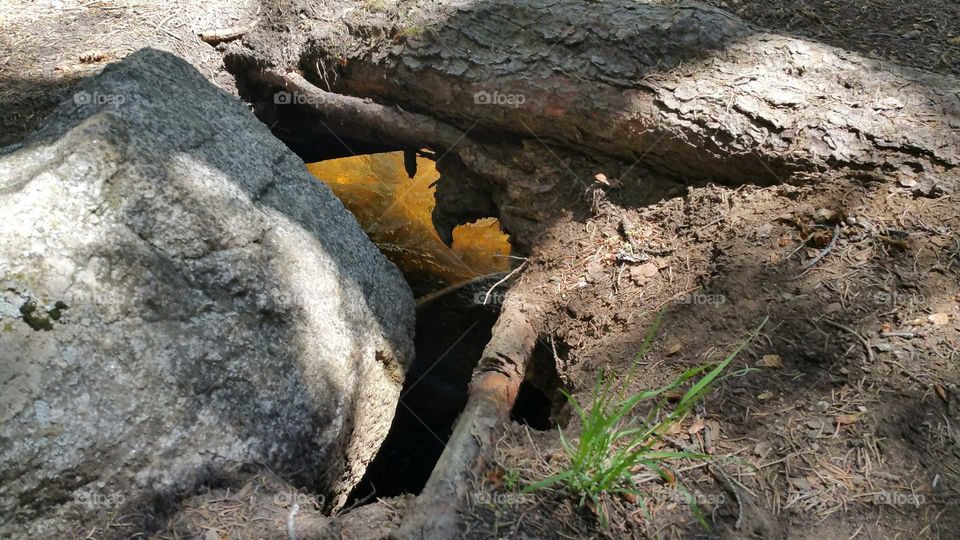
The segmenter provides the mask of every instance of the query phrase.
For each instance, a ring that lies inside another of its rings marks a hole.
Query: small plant
[[[507,491],[516,491],[516,490],[520,484],[520,472],[515,469],[507,469],[505,472],[503,482],[504,480],[504,486]]]
[[[712,385],[740,351],[759,333],[765,321],[723,361],[690,369],[662,388],[626,395],[638,362],[634,363],[618,390],[614,388],[613,378],[601,374],[597,377],[592,399],[585,407],[570,394],[564,393],[581,419],[581,436],[574,444],[565,439],[560,429],[560,441],[569,463],[566,469],[525,488],[526,493],[558,484],[579,499],[580,506],[591,503],[603,525],[607,526],[602,498],[611,494],[629,494],[643,501],[633,477],[636,466],[644,466],[667,478],[667,474],[659,464],[666,461],[680,459],[707,459],[707,455],[684,451],[666,451],[658,449],[665,433],[685,416],[710,390]],[[648,333],[637,356],[637,361],[646,353],[662,321],[658,318]],[[667,395],[690,385],[671,409]],[[653,402],[652,407],[645,417],[634,413],[640,405]],[[702,525],[707,524],[693,505]]]

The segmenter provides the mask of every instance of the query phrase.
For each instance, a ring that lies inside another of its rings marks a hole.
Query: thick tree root
[[[668,175],[731,182],[777,183],[798,172],[811,173],[845,167],[877,177],[906,170],[936,174],[960,167],[960,85],[956,78],[917,71],[807,40],[767,33],[721,10],[693,2],[674,5],[617,0],[598,3],[585,0],[523,0],[519,1],[459,4],[440,16],[426,9],[419,27],[430,28],[399,43],[385,42],[357,51],[336,74],[335,91],[395,103],[463,125],[475,121],[486,127],[551,141],[578,151],[587,150],[633,162],[640,160]],[[361,36],[379,22],[355,25],[351,32]]]
[[[473,375],[467,404],[441,457],[422,492],[413,503],[412,509],[405,517],[400,528],[390,535],[396,539],[420,539],[455,538],[458,534],[459,523],[458,512],[468,495],[469,480],[479,474],[492,459],[495,444],[502,433],[503,423],[509,419],[510,412],[515,401],[538,335],[525,309],[519,303],[508,301],[493,330],[493,334]]]
[[[253,70],[252,77],[276,88],[281,88],[291,93],[291,100],[319,113],[330,127],[359,140],[402,147],[418,148],[426,146],[444,153],[453,150],[468,167],[489,178],[505,182],[517,177],[520,172],[490,156],[484,146],[473,141],[464,131],[436,120],[429,116],[405,111],[398,107],[381,105],[370,100],[325,91],[314,85],[296,72],[285,72],[275,69]]]
[[[226,59],[235,64],[300,69],[306,80],[321,81],[336,93],[370,98],[440,119],[454,130],[441,138],[448,144],[464,131],[506,134],[516,140],[535,140],[632,163],[639,162],[671,177],[706,181],[772,183],[829,170],[848,169],[856,175],[883,179],[910,172],[956,179],[960,164],[960,82],[954,77],[923,72],[871,59],[813,41],[763,32],[726,12],[694,2],[672,5],[616,0],[598,3],[587,0],[521,0],[510,2],[451,2],[438,9],[433,1],[415,0],[404,7],[405,16],[390,13],[371,15],[356,10],[341,24],[319,24],[305,34],[266,28],[250,38],[256,46],[232,48]],[[282,57],[270,51],[287,50]]]

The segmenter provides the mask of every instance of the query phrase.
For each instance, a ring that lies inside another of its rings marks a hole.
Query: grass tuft
[[[569,393],[564,393],[581,420],[581,432],[578,441],[569,442],[560,429],[560,441],[569,463],[565,470],[526,487],[526,493],[557,485],[577,498],[581,507],[589,503],[595,508],[602,525],[607,525],[602,498],[614,494],[631,494],[642,502],[642,495],[633,479],[636,467],[645,467],[667,478],[667,474],[661,466],[663,462],[680,459],[705,460],[708,455],[691,452],[659,450],[663,436],[676,423],[682,420],[701,399],[710,392],[713,384],[737,355],[760,331],[766,320],[728,356],[720,362],[690,369],[663,387],[634,394],[626,394],[639,361],[647,352],[661,325],[659,316],[647,334],[635,361],[625,378],[615,386],[614,377],[598,374],[590,403],[581,403]],[[676,405],[669,407],[668,393],[674,394],[686,387]],[[639,406],[653,403],[647,415],[636,413]],[[692,506],[705,528],[706,524],[696,507]]]

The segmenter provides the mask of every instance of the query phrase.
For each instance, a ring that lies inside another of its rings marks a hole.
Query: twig
[[[706,461],[707,465],[707,471],[721,487],[723,489],[734,496],[738,507],[737,518],[735,524],[735,529],[740,530],[742,525],[743,512],[745,505],[740,490],[736,487],[728,474],[716,460]],[[664,440],[674,446],[685,452],[695,454],[700,453],[682,442],[672,437],[665,436]]]
[[[224,28],[219,28],[203,31],[198,33],[198,37],[203,41],[209,43],[218,43],[233,40],[239,38],[255,29],[259,21],[255,20],[247,24]]]
[[[811,270],[813,266],[814,266],[820,261],[834,248],[839,237],[840,226],[837,223],[834,227],[831,239],[828,245],[813,259],[803,264],[802,268],[806,269],[796,277],[801,277]]]
[[[893,331],[889,332],[881,332],[881,337],[900,337],[906,339],[910,339],[915,337],[915,333],[911,332],[902,332]]]
[[[483,300],[482,305],[486,305],[490,295],[496,287],[503,283],[512,277],[516,273],[523,269],[529,260],[524,260],[524,262],[515,269],[509,273],[503,278],[494,284],[486,293]]]
[[[723,489],[734,496],[736,500],[738,508],[737,518],[735,524],[735,529],[740,530],[742,526],[744,503],[740,491],[734,484],[732,480],[723,468],[716,463],[711,463],[707,469],[708,473],[720,484]]]
[[[874,356],[869,342],[860,334],[851,328],[836,322],[830,319],[824,318],[823,321],[833,327],[847,332],[856,337],[861,343],[866,351],[867,357],[870,364],[874,364]]]

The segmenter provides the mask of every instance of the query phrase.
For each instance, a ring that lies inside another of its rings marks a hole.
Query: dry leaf
[[[753,453],[762,459],[764,459],[773,452],[774,449],[772,445],[767,442],[761,441],[757,442],[753,449]]]
[[[778,368],[782,367],[782,361],[780,355],[771,354],[769,355],[763,355],[762,362],[765,367],[772,368]]]
[[[603,173],[599,173],[594,176],[594,177],[596,181],[605,185],[610,186],[610,184],[606,177]]]
[[[680,392],[676,391],[669,391],[663,393],[663,397],[670,402],[674,402],[678,401],[682,398],[684,394]]]
[[[656,264],[651,262],[648,262],[643,264],[638,267],[641,273],[645,277],[653,277],[660,271]]]
[[[841,426],[848,425],[855,423],[858,419],[860,415],[852,414],[843,414],[835,416],[835,421],[837,426]]]
[[[762,401],[764,400],[768,400],[774,397],[774,393],[769,391],[767,391],[760,393],[757,397],[757,399]]]
[[[918,182],[915,180],[911,178],[902,178],[899,180],[899,184],[903,187],[912,188],[917,186]]]
[[[936,326],[942,326],[948,324],[950,321],[950,315],[946,313],[936,313],[929,316],[928,319],[931,322]]]
[[[632,504],[636,504],[637,502],[637,496],[632,493],[622,492],[621,496],[627,503]]]
[[[666,433],[666,435],[673,436],[678,435],[682,431],[682,427],[678,421],[677,423],[671,424]]]
[[[693,435],[703,430],[705,426],[703,419],[698,419],[688,428],[687,432],[689,435]]]
[[[667,356],[671,356],[678,353],[682,350],[682,343],[674,342],[666,348],[664,352]]]
[[[490,471],[485,475],[487,479],[493,487],[499,489],[503,485],[503,481],[505,474],[504,470],[500,468],[497,468]]]
[[[945,402],[949,401],[948,400],[947,394],[945,389],[939,384],[933,384],[933,388],[938,397]]]
[[[818,223],[825,223],[834,221],[836,214],[831,210],[825,208],[821,208],[816,211],[813,216],[814,221]]]

